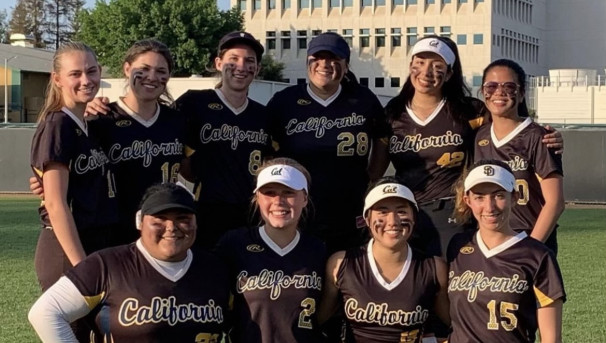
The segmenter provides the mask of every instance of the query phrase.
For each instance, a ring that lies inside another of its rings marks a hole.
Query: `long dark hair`
[[[528,117],[529,113],[525,97],[526,93],[526,74],[522,67],[514,61],[507,59],[500,59],[494,61],[487,66],[483,71],[482,84],[484,84],[486,77],[488,73],[492,68],[499,67],[505,67],[513,71],[516,76],[518,80],[519,88],[519,92],[523,92],[524,96],[522,100],[518,105],[518,116],[523,117]]]
[[[452,66],[447,67],[452,74],[448,81],[445,82],[442,87],[442,95],[446,100],[446,108],[457,121],[466,121],[475,117],[477,113],[472,104],[471,98],[471,91],[465,83],[462,70],[458,49],[454,41],[447,37],[431,35],[422,38],[421,40],[428,39],[437,39],[445,43],[451,49],[455,56],[455,60]],[[388,120],[391,121],[399,119],[406,106],[411,100],[416,93],[409,74],[399,94],[388,103],[385,109]]]

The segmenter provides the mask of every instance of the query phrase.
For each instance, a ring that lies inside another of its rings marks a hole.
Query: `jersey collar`
[[[523,231],[514,236],[510,238],[506,241],[495,247],[490,249],[486,246],[481,237],[479,230],[476,233],[476,238],[478,246],[483,255],[487,258],[494,256],[504,251],[522,240],[527,237],[527,232]]]
[[[418,117],[416,115],[413,111],[409,104],[406,105],[406,111],[407,113],[414,122],[421,126],[425,126],[427,125],[439,114],[446,102],[445,98],[439,102],[437,106],[431,114],[424,120],[422,120]]]
[[[371,239],[367,247],[367,257],[373,274],[378,283],[384,288],[389,291],[395,288],[403,281],[407,274],[410,268],[412,260],[412,255],[413,253],[411,247],[407,244],[407,255],[406,260],[398,276],[391,282],[387,282],[380,273],[377,265],[373,255],[373,250],[372,250],[374,239]]]
[[[81,120],[72,112],[66,107],[62,107],[61,111],[68,115],[78,126],[85,134],[87,137],[88,135],[87,124],[85,120]]]
[[[249,101],[248,96],[246,99],[243,105],[238,108],[233,107],[229,102],[222,92],[221,93],[220,89],[216,88],[214,90],[217,95],[224,104],[227,107],[236,115],[238,115],[245,111],[249,103]]]
[[[496,136],[494,132],[494,123],[491,124],[490,130],[491,138],[492,142],[497,149],[507,143],[533,122],[531,118],[527,117],[524,121],[520,123],[517,127],[504,137],[500,141]]]
[[[325,100],[316,95],[312,90],[309,84],[307,84],[306,90],[310,97],[324,107],[328,107],[340,94],[342,90],[342,86],[339,84],[337,91],[332,95]]]
[[[157,120],[159,116],[160,110],[160,106],[158,105],[156,106],[156,110],[154,115],[148,120],[146,120],[140,116],[126,105],[120,97],[117,102],[117,105],[125,112],[142,125],[146,127],[147,128],[151,127]]]
[[[259,232],[261,239],[265,242],[267,246],[280,256],[284,256],[294,249],[297,245],[300,239],[300,235],[297,230],[295,236],[293,239],[288,245],[283,248],[280,248],[267,234],[265,230],[264,226],[259,227]]]

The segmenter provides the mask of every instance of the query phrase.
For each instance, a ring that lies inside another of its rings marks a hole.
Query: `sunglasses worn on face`
[[[509,96],[512,96],[517,94],[520,86],[513,82],[505,82],[501,83],[493,82],[485,82],[482,86],[483,92],[487,95],[492,95],[498,90],[499,86],[505,94]]]

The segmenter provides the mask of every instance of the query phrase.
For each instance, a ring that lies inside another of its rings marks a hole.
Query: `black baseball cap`
[[[219,52],[224,49],[230,48],[238,44],[243,44],[248,46],[252,48],[255,52],[257,56],[259,63],[264,52],[264,48],[254,36],[249,33],[241,31],[235,31],[227,34],[222,37],[219,43]]]
[[[350,48],[344,38],[338,34],[333,32],[326,32],[319,35],[312,39],[309,45],[307,52],[307,56],[311,56],[321,51],[326,51],[330,52],[339,57],[349,62],[350,58]]]
[[[183,187],[175,184],[166,183],[152,187],[148,192],[147,196],[143,201],[141,205],[141,211],[142,215],[153,215],[171,209],[179,209],[186,212],[195,213],[194,199],[191,193]]]

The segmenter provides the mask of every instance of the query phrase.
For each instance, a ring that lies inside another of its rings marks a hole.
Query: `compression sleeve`
[[[52,286],[37,300],[29,311],[28,318],[33,327],[42,341],[43,342],[57,342],[78,343],[78,342],[69,324],[91,312],[83,296],[73,283],[67,277],[63,276]]]

